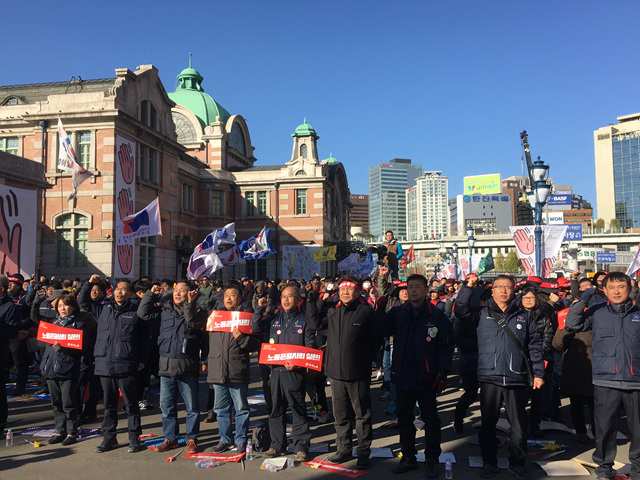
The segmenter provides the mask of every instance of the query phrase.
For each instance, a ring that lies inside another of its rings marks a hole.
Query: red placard
[[[201,459],[208,459],[223,462],[238,462],[246,455],[246,451],[235,455],[228,455],[212,453],[204,453],[195,453],[185,454],[180,458]]]
[[[558,311],[557,315],[558,323],[558,329],[564,329],[565,327],[565,323],[568,312],[569,312],[569,308],[565,308],[565,309]]]
[[[271,344],[263,343],[259,358],[259,363],[264,364],[284,365],[288,363],[294,366],[312,369],[320,372],[322,365],[323,351],[302,346],[286,344]]]
[[[214,332],[231,332],[237,327],[243,334],[252,334],[251,325],[251,319],[253,314],[249,312],[231,311],[221,311],[213,310],[209,316],[207,322],[206,330]]]
[[[348,467],[314,459],[303,464],[313,468],[317,468],[342,475],[351,478],[357,478],[362,475],[367,471]]]
[[[56,325],[42,321],[39,324],[37,339],[43,342],[51,344],[57,343],[63,347],[77,349],[82,349],[83,331],[78,329],[69,328]]]

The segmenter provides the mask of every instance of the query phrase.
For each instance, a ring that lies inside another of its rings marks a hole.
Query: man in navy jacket
[[[103,442],[95,449],[98,454],[116,448],[118,444],[116,436],[119,389],[122,394],[128,419],[129,448],[127,452],[132,453],[145,449],[139,442],[139,436],[142,432],[139,406],[137,398],[138,378],[137,372],[143,369],[146,362],[149,346],[149,336],[147,323],[138,318],[136,311],[139,304],[131,299],[134,294],[131,283],[124,279],[117,283],[113,296],[113,301],[97,307],[97,336],[94,350],[95,362],[95,375],[99,376],[104,394]]]
[[[402,305],[393,308],[385,315],[383,307],[376,310],[375,323],[376,331],[386,336],[394,336],[394,345],[391,372],[391,381],[396,385],[398,424],[402,454],[401,462],[392,470],[395,474],[417,469],[415,441],[416,431],[414,424],[414,405],[418,403],[425,426],[425,477],[435,479],[438,475],[438,463],[441,450],[441,424],[437,409],[436,395],[446,389],[446,377],[451,367],[453,352],[455,345],[452,324],[443,312],[426,299],[428,292],[428,282],[424,276],[416,274],[408,277],[407,286],[409,301]],[[381,275],[387,275],[387,269],[383,267],[379,270]]]
[[[533,377],[533,389],[541,388],[544,383],[544,367],[541,338],[535,321],[524,308],[518,306],[514,299],[514,279],[507,275],[500,275],[493,281],[492,294],[486,305],[473,310],[471,306],[471,296],[478,277],[471,277],[466,285],[461,288],[454,309],[455,316],[462,320],[472,322],[477,326],[478,348],[478,380],[481,386],[480,402],[482,422],[479,438],[484,465],[480,472],[480,478],[490,478],[497,472],[497,445],[495,439],[495,427],[499,418],[501,405],[504,400],[507,415],[511,426],[509,450],[509,471],[521,480],[526,478],[525,462],[527,455],[527,440],[525,435],[528,373],[527,362],[530,358]],[[516,343],[499,324],[499,320],[504,321],[509,329],[513,332],[526,353],[522,353]]]
[[[592,330],[592,373],[594,389],[594,421],[595,449],[592,460],[599,465],[594,471],[600,479],[613,479],[616,474],[613,465],[616,455],[616,435],[620,409],[624,406],[631,435],[631,445],[629,451],[632,480],[640,477],[640,308],[630,300],[631,283],[630,278],[621,272],[613,272],[604,277],[602,283],[603,291],[608,301],[604,303],[597,303],[585,311],[586,306],[594,304],[593,297],[599,294],[594,287],[583,292],[580,300],[572,304],[566,319],[566,328],[572,331],[583,331]]]

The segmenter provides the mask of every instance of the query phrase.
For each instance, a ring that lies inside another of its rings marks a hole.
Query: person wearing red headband
[[[370,384],[374,344],[373,333],[373,310],[360,295],[360,284],[354,276],[344,276],[338,282],[340,301],[333,307],[325,308],[324,302],[330,295],[326,292],[320,299],[317,291],[309,291],[306,313],[308,326],[314,331],[327,329],[327,344],[325,356],[325,373],[331,380],[334,425],[336,430],[337,453],[327,459],[333,463],[344,463],[352,458],[352,425],[354,421],[359,443],[356,448],[358,468],[368,468],[373,434],[372,427]]]

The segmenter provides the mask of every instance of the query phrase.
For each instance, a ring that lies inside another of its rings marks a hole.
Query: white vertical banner
[[[36,191],[12,187],[0,184],[0,274],[7,275],[18,273],[22,274],[28,280],[35,271],[36,234],[37,222],[37,204]]]
[[[471,256],[472,265],[469,264],[469,257],[463,256],[459,258],[459,263],[458,267],[459,271],[459,275],[462,279],[468,274],[477,271],[482,256]]]
[[[541,277],[545,278],[550,274],[557,259],[567,227],[567,225],[542,225]],[[528,276],[536,276],[535,247],[535,226],[510,226],[510,231],[513,237],[517,252],[525,271]]]
[[[123,218],[135,213],[135,201],[136,143],[129,140],[116,134],[115,169],[115,225],[121,224]],[[127,244],[119,245],[114,241],[115,250],[113,276],[115,278],[133,278],[134,247],[135,239]]]

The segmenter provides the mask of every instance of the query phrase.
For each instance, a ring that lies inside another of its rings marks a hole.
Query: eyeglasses
[[[497,285],[499,286],[494,286],[493,289],[496,290],[509,291],[513,290],[513,287],[509,286],[501,285]]]

